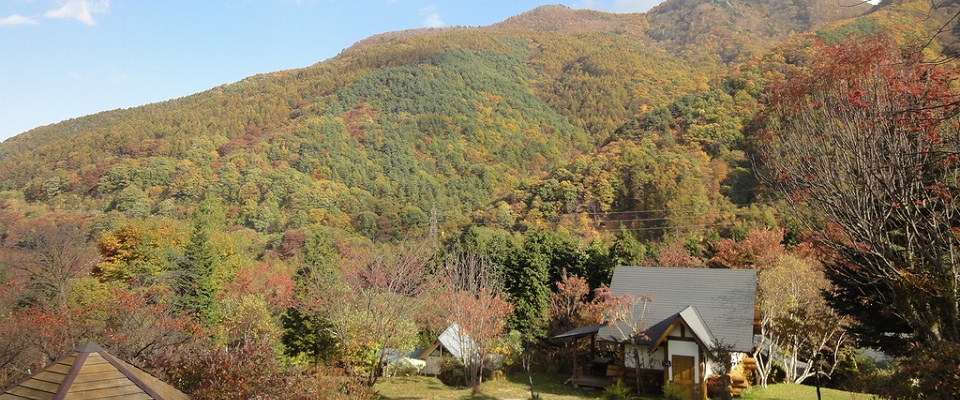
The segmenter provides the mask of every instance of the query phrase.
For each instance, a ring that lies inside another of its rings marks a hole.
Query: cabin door
[[[694,357],[690,356],[673,355],[671,360],[673,371],[673,383],[683,388],[687,399],[694,400],[695,388],[695,361]]]

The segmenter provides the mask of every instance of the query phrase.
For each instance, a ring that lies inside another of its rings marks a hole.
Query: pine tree
[[[176,307],[182,312],[192,315],[198,320],[204,322],[213,322],[216,317],[215,303],[217,288],[213,280],[217,257],[209,242],[209,234],[204,226],[196,222],[184,255],[178,263],[178,274],[176,284],[176,292],[180,297]]]

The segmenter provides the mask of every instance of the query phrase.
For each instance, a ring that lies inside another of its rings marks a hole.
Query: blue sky
[[[131,107],[186,96],[259,73],[304,67],[332,57],[355,42],[374,34],[408,28],[488,25],[548,3],[613,12],[644,12],[663,0],[585,0],[563,1],[535,0],[353,0],[0,0],[0,141],[41,125],[107,110]]]

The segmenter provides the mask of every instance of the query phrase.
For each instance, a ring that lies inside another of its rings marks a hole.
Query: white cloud
[[[435,12],[438,8],[434,5],[428,5],[421,8],[421,15],[426,15],[423,21],[423,26],[430,28],[437,28],[442,27],[446,25],[442,19],[439,13]]]
[[[7,17],[0,18],[0,26],[5,26],[28,25],[37,25],[38,22],[34,19],[17,14],[14,14]]]
[[[74,19],[92,27],[96,22],[93,17],[94,14],[99,14],[108,12],[109,8],[109,0],[66,0],[62,7],[47,12],[43,15],[48,18]]]
[[[445,26],[445,24],[440,15],[436,13],[432,13],[425,18],[423,22],[423,26],[430,28],[437,28]]]

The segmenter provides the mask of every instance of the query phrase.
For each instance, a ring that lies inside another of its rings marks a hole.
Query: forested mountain
[[[127,110],[111,111],[37,129],[6,141],[0,149],[0,184],[4,189],[22,191],[27,201],[83,203],[97,211],[116,209],[120,195],[135,195],[143,208],[184,209],[210,193],[239,208],[235,221],[262,231],[278,232],[306,225],[303,215],[321,209],[339,228],[357,228],[359,214],[374,218],[384,230],[401,229],[403,215],[420,220],[430,209],[440,210],[442,220],[465,222],[465,215],[515,191],[523,180],[536,179],[608,141],[614,131],[642,111],[663,106],[682,95],[708,90],[708,81],[738,56],[724,55],[707,60],[702,55],[723,53],[722,48],[761,51],[801,28],[866,9],[834,6],[832,12],[823,11],[828,1],[795,4],[796,14],[816,15],[788,25],[796,18],[763,2],[716,3],[671,1],[646,14],[616,15],[547,5],[490,27],[417,31],[388,35],[358,44],[334,59],[307,68],[262,75],[179,99]],[[718,29],[734,21],[746,23],[739,30]],[[697,25],[702,29],[686,29],[677,22]]]
[[[877,223],[898,239],[909,222],[947,209],[942,240],[960,226],[952,211],[954,150],[943,147],[957,105],[955,71],[960,1],[888,0],[877,6],[853,0],[669,0],[645,14],[612,14],[546,5],[490,26],[411,30],[373,36],[314,66],[259,75],[171,101],[92,115],[38,128],[0,143],[0,306],[5,324],[0,324],[0,378],[16,380],[31,365],[51,360],[82,338],[99,338],[114,353],[178,379],[180,388],[205,399],[224,389],[205,375],[216,369],[221,386],[250,371],[211,368],[240,358],[266,367],[246,389],[269,388],[283,394],[303,382],[296,374],[347,374],[376,382],[379,350],[427,340],[439,333],[438,311],[410,299],[433,295],[438,274],[466,253],[495,268],[510,306],[496,307],[517,340],[530,345],[581,319],[555,317],[551,298],[582,276],[583,297],[607,282],[616,264],[775,269],[785,277],[806,272],[825,283],[823,264],[849,267],[844,258],[873,261],[862,240],[837,233],[839,222],[786,209],[803,209],[813,188],[794,185],[777,143],[781,131],[798,130],[796,143],[822,143],[827,134],[810,127],[839,125],[801,119],[819,109],[864,110],[887,99],[870,98],[857,71],[914,79],[896,88],[899,110],[884,110],[883,120],[910,125],[878,128],[882,132],[926,132],[920,153],[945,155],[920,175],[930,179],[910,186],[936,192],[936,201],[887,201],[881,211],[936,204],[894,222]],[[855,324],[869,345],[906,349],[910,333],[957,342],[960,322],[943,319],[926,328],[922,316],[887,311],[882,295],[835,296],[830,310],[819,290],[856,293],[858,288],[846,274],[811,290],[805,304],[825,323],[791,331],[835,333]],[[835,85],[842,101],[830,109],[816,81]],[[392,318],[403,322],[367,336],[370,322]],[[936,273],[903,273],[911,284],[931,282]],[[917,290],[933,294],[950,284],[937,281]],[[343,370],[308,370],[304,365],[349,366]],[[893,64],[915,67],[912,74],[889,70]],[[369,289],[385,282],[399,285],[386,292]],[[938,252],[925,259],[934,264],[949,257]],[[870,289],[896,284],[871,279]],[[331,388],[298,386],[306,394]],[[871,331],[871,319],[891,328]],[[410,268],[390,275],[385,266]],[[876,68],[871,56],[890,62]],[[830,56],[850,62],[832,66]],[[896,242],[890,249],[916,248]],[[346,308],[363,303],[376,309]]]
[[[456,217],[514,189],[523,178],[541,176],[578,154],[589,151],[642,106],[662,105],[670,98],[706,85],[707,78],[682,61],[601,33],[578,36],[533,31],[511,34],[463,30],[437,35],[417,36],[347,52],[333,60],[304,69],[259,76],[178,100],[82,118],[29,132],[3,144],[3,187],[21,189],[29,200],[50,200],[62,194],[96,200],[103,211],[121,191],[150,191],[151,206],[169,199],[185,206],[203,197],[211,188],[230,204],[283,208],[285,217],[323,207],[334,217],[350,219],[369,211],[390,220],[405,208],[440,209]],[[294,196],[326,197],[330,205],[302,204]],[[256,189],[241,200],[238,190],[245,185]],[[281,231],[288,220],[271,221]]]
[[[728,64],[746,61],[794,35],[822,28],[827,23],[856,17],[867,13],[872,6],[864,2],[855,0],[802,0],[786,1],[686,0],[662,3],[649,13],[650,28],[645,32],[661,48],[689,59],[703,62]]]

